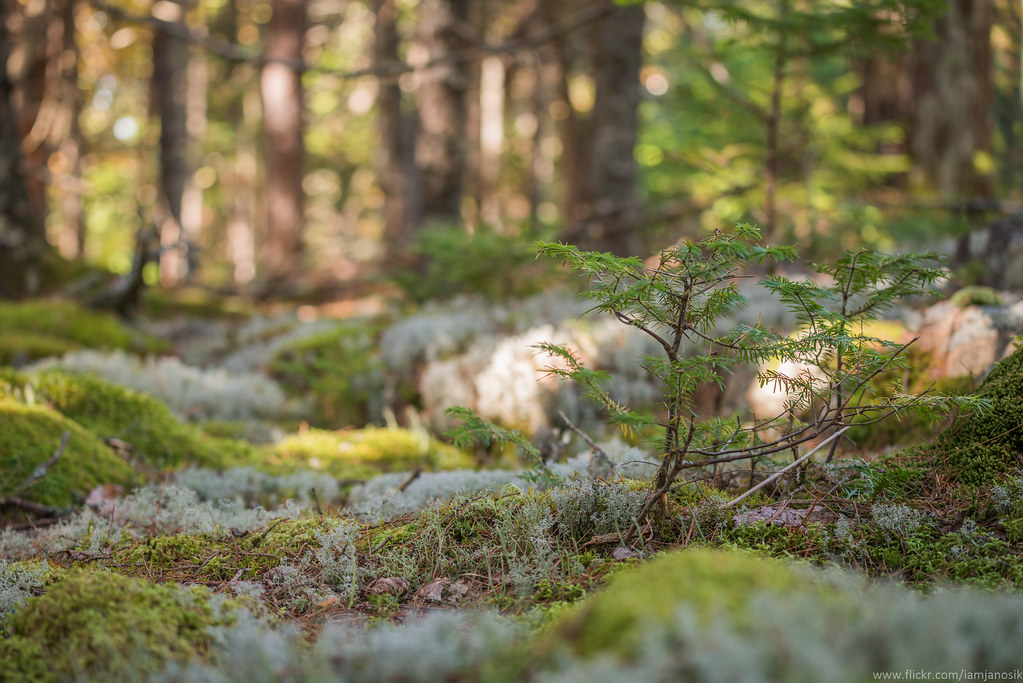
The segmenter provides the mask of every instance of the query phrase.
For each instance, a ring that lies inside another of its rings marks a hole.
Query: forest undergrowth
[[[799,459],[837,430],[854,425],[858,439],[870,432],[870,406],[893,407],[909,432],[919,387],[870,386],[835,360],[876,354],[871,379],[886,380],[904,344],[888,344],[822,314],[829,301],[817,285],[778,282],[776,288],[814,315],[818,328],[769,340],[794,349],[813,339],[849,346],[837,355],[816,355],[818,373],[793,378],[791,416],[773,425],[719,418],[697,428],[680,375],[698,367],[680,354],[653,368],[679,400],[659,414],[630,413],[582,362],[600,357],[564,346],[595,328],[557,328],[554,371],[582,386],[583,395],[551,394],[554,430],[492,421],[466,408],[460,434],[489,442],[486,448],[453,447],[432,425],[394,407],[419,402],[414,382],[388,384],[379,341],[399,320],[302,327],[279,318],[233,324],[230,342],[205,340],[193,349],[231,372],[142,357],[161,343],[111,320],[109,336],[20,345],[19,369],[0,367],[0,516],[0,681],[93,680],[213,681],[660,680],[863,680],[880,671],[1013,671],[1023,630],[1023,417],[1023,350],[1003,359],[936,434],[869,454],[846,448]],[[702,313],[711,317],[737,303],[731,261],[709,276]],[[483,329],[406,352],[410,378],[417,362],[445,362],[487,332]],[[719,336],[712,325],[695,322],[696,335],[767,349],[765,336]],[[537,326],[530,312],[505,315],[504,333],[513,337]],[[600,432],[583,406],[588,392],[615,428]],[[622,314],[622,290],[610,287],[597,304]],[[799,431],[797,419],[825,426],[806,440],[780,440]],[[39,313],[16,318],[23,338],[48,334],[31,329]],[[385,416],[378,427],[337,429],[375,414]],[[725,460],[712,456],[741,444],[747,457]],[[839,400],[819,398],[828,381],[841,389]],[[731,244],[728,258],[752,255]]]

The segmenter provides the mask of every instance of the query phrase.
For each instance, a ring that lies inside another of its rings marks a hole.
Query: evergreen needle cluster
[[[639,360],[661,384],[663,412],[659,415],[640,414],[615,401],[604,388],[608,375],[586,368],[570,348],[548,343],[539,346],[555,360],[548,372],[579,384],[613,424],[629,435],[657,433],[661,460],[647,500],[637,517],[641,523],[660,510],[665,495],[687,470],[759,458],[788,451],[852,425],[878,421],[911,409],[933,419],[951,408],[983,409],[983,398],[905,393],[895,370],[906,366],[908,345],[870,335],[868,324],[904,298],[928,294],[945,273],[937,253],[890,256],[863,249],[847,251],[832,263],[812,264],[819,277],[797,280],[771,275],[760,282],[791,309],[798,322],[798,333],[786,335],[759,324],[721,329],[725,320],[748,304],[736,283],[759,266],[797,259],[795,248],[761,246],[759,229],[745,224],[698,241],[686,241],[661,252],[652,262],[605,253],[583,251],[574,246],[550,242],[539,243],[538,253],[557,259],[586,278],[585,295],[594,302],[593,311],[604,313],[652,337],[664,354]],[[788,398],[782,413],[748,419],[701,418],[696,409],[696,393],[710,385],[724,388],[726,375],[738,364],[757,365],[759,382],[784,391]],[[456,434],[461,441],[484,436],[515,442],[542,469],[536,449],[517,434],[490,425],[462,408],[454,413],[466,422]]]

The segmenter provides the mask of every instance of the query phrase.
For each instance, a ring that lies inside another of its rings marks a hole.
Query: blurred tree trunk
[[[52,101],[47,99],[48,29],[53,11],[51,2],[37,2],[23,7],[16,13],[14,30],[17,37],[11,61],[19,65],[16,72],[9,75],[14,78],[14,102],[19,115],[19,136],[24,167],[25,187],[33,213],[39,221],[45,224],[46,216],[46,189],[45,174],[48,151],[45,121],[49,118],[47,110],[52,111]]]
[[[18,75],[17,101],[20,115],[21,145],[26,170],[25,183],[33,211],[41,223],[46,224],[49,212],[48,187],[55,186],[62,190],[56,218],[60,220],[55,231],[62,253],[72,258],[80,255],[84,238],[81,201],[79,112],[80,106],[77,78],[78,49],[75,41],[74,0],[49,0],[44,3],[33,3],[23,9],[17,29],[20,38],[17,62],[21,65]]]
[[[261,252],[265,278],[272,283],[293,275],[301,268],[304,203],[303,183],[305,159],[304,142],[304,96],[302,82],[304,33],[307,25],[306,0],[272,0],[272,17],[267,28],[265,57],[267,61],[262,69],[261,80],[265,142],[265,189],[266,223]]]
[[[34,211],[27,190],[22,157],[18,115],[13,102],[13,87],[8,74],[8,62],[10,42],[7,26],[11,0],[0,0],[0,297],[15,297],[38,292],[41,284],[41,261],[46,249],[44,222]]]
[[[250,63],[219,59],[211,55],[208,67],[211,81],[229,84],[228,97],[210,98],[210,106],[217,108],[209,115],[215,119],[235,122],[232,140],[233,159],[228,160],[218,180],[224,203],[221,207],[224,217],[222,240],[223,255],[229,266],[232,282],[239,288],[246,287],[256,276],[255,234],[257,177],[261,111],[259,90],[239,85],[251,83],[258,74],[257,67]],[[240,28],[239,11],[236,3],[224,3],[209,23],[215,36],[230,42],[235,40]]]
[[[75,35],[75,0],[54,0],[59,8],[60,21],[54,44],[60,46],[56,51],[55,67],[58,95],[61,105],[57,120],[50,132],[50,142],[54,147],[58,156],[57,163],[53,164],[54,184],[62,189],[61,208],[63,225],[57,233],[58,247],[66,258],[83,258],[86,238],[83,202],[82,165],[82,137],[79,123],[82,101],[78,81],[78,64],[80,55]]]
[[[978,156],[992,152],[993,71],[991,37],[994,9],[991,0],[947,0],[948,12],[935,22],[937,40],[919,41],[916,45],[912,74],[915,108],[910,131],[910,147],[918,173],[940,194],[947,197],[990,197],[995,164],[977,165]]]
[[[380,187],[384,195],[384,243],[389,265],[400,266],[406,257],[409,244],[409,197],[412,190],[413,180],[409,172],[414,163],[413,156],[414,123],[402,111],[402,94],[397,73],[381,78],[377,98],[378,115],[377,126],[379,141],[375,159]],[[379,70],[398,64],[400,39],[397,29],[398,8],[395,0],[376,0],[375,9],[374,64]]]
[[[160,257],[160,273],[162,285],[171,286],[178,282],[184,271],[180,246],[184,240],[182,213],[182,203],[188,175],[187,155],[188,139],[186,104],[188,93],[188,43],[157,27],[154,34],[152,51],[153,67],[150,92],[151,108],[160,123],[159,150],[159,174],[160,202],[157,219],[163,250]],[[160,20],[183,23],[185,18],[184,0],[171,0],[161,5]]]
[[[640,99],[639,73],[642,62],[642,42],[645,13],[642,6],[612,7],[609,13],[590,27],[588,48],[594,77],[595,97],[589,119],[583,123],[570,116],[566,122],[565,134],[566,173],[570,189],[567,194],[570,239],[586,249],[609,251],[621,255],[635,255],[643,247],[635,229],[639,208],[637,192],[638,168],[633,154],[638,132],[638,107]],[[566,81],[563,96],[568,98]]]
[[[478,67],[478,62],[455,59],[456,55],[471,45],[466,35],[469,29],[471,0],[423,0],[420,6],[419,36],[429,62],[440,62],[421,73],[419,105],[419,129],[416,145],[416,162],[421,180],[421,196],[415,223],[419,225],[434,223],[460,224],[467,154],[466,132],[467,120],[467,96],[470,84],[470,70]]]

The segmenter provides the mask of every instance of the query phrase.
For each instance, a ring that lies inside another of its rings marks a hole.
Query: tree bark
[[[302,234],[304,207],[303,181],[305,160],[304,141],[304,94],[301,80],[303,65],[302,47],[307,21],[305,0],[272,0],[272,18],[268,26],[265,56],[268,61],[263,67],[261,78],[265,142],[266,192],[265,196],[266,222],[261,252],[265,278],[272,283],[294,274],[300,269],[303,250]]]
[[[948,10],[936,23],[937,40],[921,41],[916,44],[913,74],[915,116],[911,123],[910,148],[917,166],[917,175],[931,184],[936,191],[947,197],[989,197],[992,191],[992,175],[976,167],[974,158],[981,152],[990,154],[992,147],[993,64],[990,37],[994,13],[992,0],[947,0]]]
[[[15,297],[38,292],[41,285],[41,260],[46,248],[44,223],[33,210],[27,190],[21,152],[18,116],[13,103],[13,87],[7,72],[10,41],[7,29],[7,21],[10,10],[10,0],[0,0],[0,297]]]
[[[421,204],[418,208],[416,223],[420,225],[434,223],[460,224],[467,149],[465,134],[467,122],[467,95],[470,83],[469,69],[478,67],[478,62],[451,59],[469,45],[464,34],[469,26],[471,0],[423,0],[420,6],[420,39],[425,48],[428,60],[441,62],[422,73],[419,109],[419,132],[416,144],[416,162],[421,178]]]
[[[638,131],[638,107],[640,100],[639,72],[642,62],[642,42],[645,13],[642,6],[616,7],[591,28],[590,43],[596,92],[592,111],[584,138],[574,141],[574,154],[583,183],[576,191],[581,197],[569,197],[571,238],[584,248],[609,251],[621,255],[636,255],[642,246],[635,227],[639,212],[637,191],[638,169],[634,154]]]
[[[152,51],[153,57],[153,69],[151,79],[151,109],[160,121],[159,152],[159,177],[160,201],[157,220],[160,231],[160,240],[164,250],[160,257],[160,281],[166,286],[171,286],[178,282],[184,272],[180,246],[184,237],[182,225],[182,204],[188,173],[187,157],[188,139],[186,104],[188,93],[188,43],[164,30],[157,29],[154,34]],[[167,21],[184,22],[185,14],[184,0],[173,0],[162,5],[161,18]]]
[[[413,152],[414,121],[411,128],[402,109],[402,93],[396,75],[381,78],[377,98],[378,115],[377,122],[378,143],[376,155],[378,182],[384,195],[383,211],[385,255],[389,264],[399,266],[406,258],[410,239],[409,220],[409,197],[413,183],[410,172],[414,165]],[[400,37],[397,30],[398,7],[395,0],[376,0],[375,10],[374,61],[376,67],[382,69],[399,62]]]

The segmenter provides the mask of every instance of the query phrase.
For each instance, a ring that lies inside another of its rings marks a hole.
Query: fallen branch
[[[30,503],[16,497],[16,495],[28,488],[37,481],[46,475],[49,470],[59,459],[63,455],[71,435],[70,429],[63,433],[59,444],[55,451],[46,461],[37,467],[33,471],[28,477],[17,486],[10,491],[9,495],[0,498],[0,506],[7,505],[14,505],[18,507],[25,507]],[[19,501],[17,504],[11,501]],[[30,505],[37,505],[33,503]]]
[[[805,454],[796,460],[729,502],[724,507],[726,508],[731,507],[778,478],[783,474],[799,465],[824,446],[836,439],[849,429],[848,426],[842,428],[820,443]]]
[[[563,411],[559,410],[558,413],[569,429],[577,434],[589,445],[593,452],[606,458],[609,456],[585,433],[569,420]]]
[[[406,481],[399,486],[397,490],[400,493],[404,493],[407,488],[416,480],[420,477],[423,472],[423,467],[417,467],[412,473],[406,480]]]

